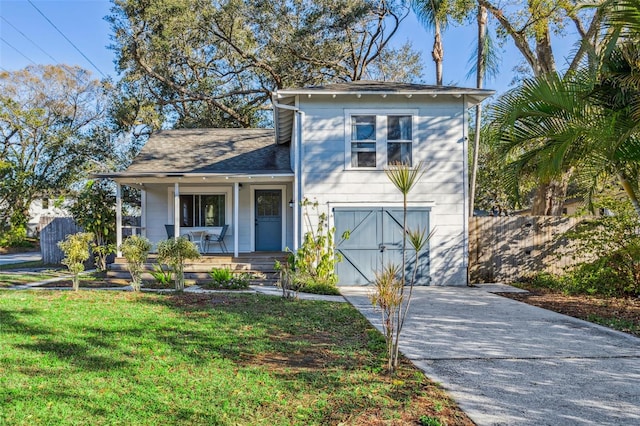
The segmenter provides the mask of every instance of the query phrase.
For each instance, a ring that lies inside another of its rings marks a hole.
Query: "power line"
[[[32,43],[36,47],[46,55],[51,58],[54,63],[59,63],[59,61],[57,60],[42,48],[19,29],[4,17],[0,17],[5,21],[26,39]],[[23,53],[16,48],[10,45],[5,39],[2,40],[24,57],[26,58],[35,65],[38,65],[34,61],[29,58]],[[71,71],[67,66],[61,66],[61,70],[62,69],[73,78],[78,79],[78,76]]]
[[[51,59],[54,63],[58,63],[59,61],[57,60],[42,48],[25,34],[18,28],[9,21],[4,17],[0,17],[1,18],[9,25],[37,48]]]
[[[11,48],[30,62],[35,65],[37,63],[27,56],[21,51],[11,44],[6,40],[4,38],[0,37],[0,40],[6,44]]]
[[[57,30],[59,34],[63,36],[68,42],[71,46],[75,48],[77,52],[79,52],[82,56],[84,58],[105,78],[107,78],[106,74],[101,71],[76,45],[52,22],[42,11],[35,6],[31,0],[26,0],[31,4],[33,8],[41,14],[49,23],[53,28]]]

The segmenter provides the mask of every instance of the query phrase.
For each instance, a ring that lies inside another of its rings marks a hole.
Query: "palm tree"
[[[434,31],[434,42],[432,52],[432,57],[436,66],[436,85],[442,85],[443,78],[442,61],[443,63],[444,51],[441,36],[441,31],[446,28],[448,21],[448,0],[411,0],[411,5],[413,10],[425,29]]]
[[[589,199],[604,178],[616,176],[640,217],[640,210],[638,180],[640,176],[640,128],[636,106],[640,104],[640,84],[632,76],[640,71],[640,49],[630,42],[614,48],[603,58],[598,73],[586,68],[561,78],[557,73],[528,80],[499,99],[491,113],[492,122],[500,136],[500,150],[504,158],[509,161],[506,181],[513,191],[517,194],[519,177],[527,170],[533,170],[543,182],[573,173],[576,180],[589,189]]]
[[[490,36],[487,25],[488,16],[488,12],[485,6],[478,4],[477,23],[478,27],[477,42],[477,48],[475,52],[475,64],[471,68],[467,77],[475,71],[476,79],[476,87],[479,89],[483,88],[486,76],[493,76],[498,74],[499,59],[493,46],[492,38]],[[470,215],[473,215],[475,200],[477,173],[480,146],[482,118],[482,103],[476,104],[475,119],[475,128],[473,148],[473,158],[471,171],[470,194]]]

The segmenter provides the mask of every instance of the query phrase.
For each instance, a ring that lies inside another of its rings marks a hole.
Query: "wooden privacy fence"
[[[40,232],[40,244],[42,257],[44,264],[60,264],[64,256],[63,252],[57,246],[58,242],[63,241],[67,235],[83,231],[83,229],[77,225],[72,217],[41,217],[39,226]],[[140,216],[123,216],[123,223],[128,224],[123,227],[123,237],[127,237],[133,234],[140,233]],[[112,256],[106,261],[109,263],[113,261]]]
[[[40,217],[40,244],[42,259],[45,264],[60,264],[64,256],[63,252],[58,248],[57,243],[65,239],[67,235],[79,232],[82,230],[71,217]]]
[[[562,235],[579,223],[582,219],[567,217],[521,216],[504,217],[471,217],[469,224],[469,274],[471,283],[491,282],[511,283],[538,272],[562,273],[564,268],[577,264],[581,259],[576,259],[569,243]]]

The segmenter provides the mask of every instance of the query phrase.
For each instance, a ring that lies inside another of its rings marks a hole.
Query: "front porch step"
[[[185,278],[200,281],[210,280],[209,272],[215,268],[227,268],[234,272],[246,272],[256,277],[251,280],[251,285],[274,285],[279,279],[279,272],[274,269],[275,259],[284,262],[289,254],[277,252],[273,253],[244,254],[238,257],[224,254],[204,255],[198,260],[186,262],[185,267]],[[126,267],[126,259],[119,257],[108,267],[107,276],[111,278],[130,279],[130,275]],[[156,255],[150,255],[143,268],[142,280],[154,280],[150,272],[154,271],[154,267],[158,264]]]
[[[266,274],[255,274],[254,278],[250,279],[250,285],[275,285],[279,280],[279,273],[277,272]],[[185,279],[190,280],[195,280],[200,282],[211,281],[211,277],[207,273],[199,272],[201,273],[185,272]],[[109,278],[129,280],[131,277],[128,271],[108,271],[107,275]],[[150,273],[146,272],[142,274],[142,279],[146,281],[152,281],[155,279]],[[250,270],[249,273],[253,273]]]

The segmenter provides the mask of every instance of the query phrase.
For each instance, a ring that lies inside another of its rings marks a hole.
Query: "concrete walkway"
[[[640,339],[599,326],[492,294],[492,288],[444,287],[420,287],[415,289],[410,312],[401,337],[401,351],[430,378],[442,384],[477,425],[640,425]],[[372,308],[367,296],[368,289],[361,287],[341,288],[342,295],[380,329],[380,313]]]

